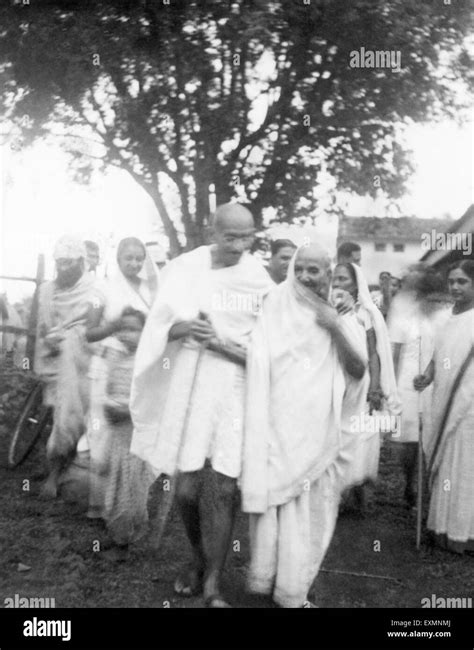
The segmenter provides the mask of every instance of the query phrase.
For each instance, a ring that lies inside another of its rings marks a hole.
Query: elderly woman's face
[[[145,253],[141,247],[137,245],[130,245],[125,248],[118,257],[118,265],[125,277],[132,279],[136,278],[140,272],[143,266],[145,258]]]

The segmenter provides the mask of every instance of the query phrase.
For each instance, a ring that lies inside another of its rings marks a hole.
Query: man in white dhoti
[[[271,292],[264,303],[263,314],[253,333],[248,362],[248,379],[242,491],[243,510],[250,513],[251,557],[249,576],[249,590],[256,593],[271,594],[276,603],[284,607],[302,607],[327,549],[335,527],[343,472],[338,464],[341,447],[341,410],[345,387],[344,370],[357,379],[364,376],[365,364],[345,334],[336,310],[327,303],[331,274],[329,256],[318,246],[313,244],[298,250],[289,270],[288,279]]]
[[[43,284],[40,289],[35,368],[44,385],[44,403],[54,408],[54,422],[53,429],[47,444],[47,453],[50,466],[50,473],[42,489],[42,495],[50,499],[56,496],[59,476],[74,457],[77,443],[85,430],[88,404],[88,386],[87,375],[90,353],[85,337],[85,326],[94,278],[85,271],[86,250],[82,241],[65,235],[57,243],[54,250],[57,274],[56,279]]]
[[[175,582],[175,591],[182,595],[193,595],[203,589],[206,606],[213,607],[228,607],[221,594],[220,579],[230,542],[236,504],[236,480],[241,475],[243,433],[245,372],[242,364],[248,340],[260,312],[263,297],[273,284],[263,266],[247,252],[253,240],[254,226],[252,214],[240,204],[228,204],[217,207],[214,222],[214,245],[201,247],[174,260],[169,264],[157,297],[144,329],[137,352],[131,398],[131,411],[134,427],[131,451],[149,463],[156,475],[178,473],[177,498],[193,554],[190,566]],[[215,498],[214,548],[209,558],[205,558],[199,508],[203,467],[209,458],[217,483]]]

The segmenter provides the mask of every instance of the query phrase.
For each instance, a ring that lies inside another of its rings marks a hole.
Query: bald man
[[[338,313],[328,302],[331,274],[328,253],[319,246],[313,244],[298,249],[289,269],[287,280],[276,287],[265,300],[262,317],[253,331],[247,366],[247,399],[243,470],[241,482],[243,511],[250,513],[251,558],[248,581],[249,591],[269,595],[281,607],[309,607],[308,592],[329,545],[336,523],[343,473],[340,424],[345,383],[344,370],[355,379],[363,378],[366,362],[349,340]]]
[[[190,562],[174,583],[174,591],[181,596],[192,596],[203,592],[206,607],[229,607],[221,592],[220,580],[231,539],[236,505],[236,482],[241,473],[244,409],[245,368],[246,350],[250,335],[261,311],[263,297],[273,285],[263,266],[248,253],[255,233],[252,214],[242,205],[229,203],[218,207],[213,222],[213,243],[182,255],[168,265],[166,275],[144,329],[137,352],[131,399],[131,411],[134,427],[131,451],[149,463],[155,474],[176,476],[176,495],[192,553]],[[212,531],[212,548],[207,558],[204,551],[201,515],[199,507],[203,481],[203,469],[206,464],[210,466],[214,481],[214,520],[210,527]]]

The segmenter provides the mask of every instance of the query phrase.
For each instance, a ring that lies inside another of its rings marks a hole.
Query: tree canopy
[[[200,244],[209,216],[209,186],[214,185],[218,203],[237,197],[248,202],[260,225],[264,208],[275,207],[279,218],[285,221],[312,212],[318,203],[314,192],[321,170],[333,175],[338,189],[374,196],[379,187],[391,198],[400,197],[411,170],[410,158],[397,136],[397,128],[409,119],[418,122],[459,116],[471,64],[464,43],[469,23],[467,2],[435,0],[188,0],[18,0],[0,8],[0,71],[3,88],[0,100],[4,119],[21,124],[26,142],[41,136],[59,122],[70,136],[84,128],[101,143],[98,156],[104,163],[124,167],[154,199],[174,254],[182,248],[181,225],[188,247]],[[401,67],[351,67],[351,52],[364,51],[400,52]],[[175,220],[165,187],[171,187],[178,198],[179,222]]]

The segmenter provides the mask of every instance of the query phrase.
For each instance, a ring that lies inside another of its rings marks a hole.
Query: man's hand
[[[337,321],[338,313],[335,308],[334,308],[325,301],[321,300],[318,304],[316,315],[316,322],[318,325],[331,332],[337,328]]]
[[[427,374],[421,374],[416,376],[415,377],[413,383],[415,390],[420,392],[426,389],[430,384],[432,380]]]
[[[213,337],[217,336],[212,325],[207,319],[198,318],[191,320],[177,323],[171,327],[169,334],[169,340],[175,340],[180,338],[191,337],[200,342],[206,341]]]
[[[58,354],[60,351],[61,344],[64,339],[64,333],[62,329],[55,327],[53,327],[44,338],[44,342],[47,347],[52,354]]]

